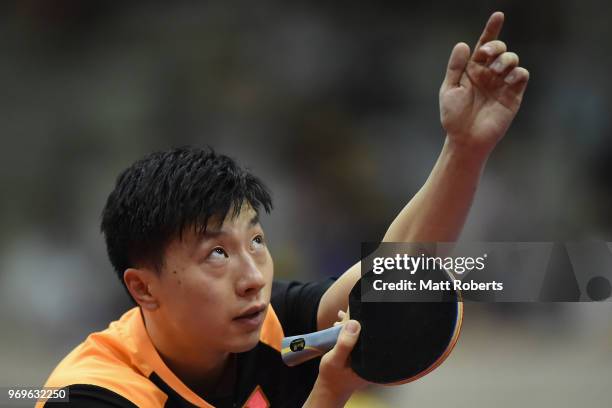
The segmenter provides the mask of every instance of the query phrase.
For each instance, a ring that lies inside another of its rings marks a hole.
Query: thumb
[[[352,350],[358,339],[361,327],[359,322],[355,320],[348,320],[344,325],[339,335],[335,346],[332,351],[334,360],[338,363],[344,364]]]
[[[455,45],[451,53],[448,64],[445,78],[442,87],[447,88],[459,85],[459,82],[466,68],[470,55],[470,47],[462,42]]]

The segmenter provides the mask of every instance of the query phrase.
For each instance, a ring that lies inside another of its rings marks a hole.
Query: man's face
[[[256,213],[250,206],[243,206],[238,216],[232,219],[229,214],[220,226],[218,220],[211,220],[203,237],[195,233],[192,228],[187,228],[180,239],[174,239],[166,248],[164,265],[160,275],[156,296],[159,302],[159,308],[156,312],[171,333],[179,333],[183,337],[179,342],[183,344],[193,344],[221,352],[242,352],[252,349],[257,343],[270,299],[273,274],[273,263]]]

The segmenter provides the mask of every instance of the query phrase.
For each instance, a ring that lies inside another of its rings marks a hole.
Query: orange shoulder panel
[[[267,313],[260,335],[260,341],[268,345],[273,348],[279,352],[281,352],[281,347],[282,341],[284,334],[281,324],[275,312],[271,305],[269,305]]]
[[[125,323],[135,318],[134,314],[139,312],[138,308],[134,308],[124,314],[119,321],[113,322],[106,330],[89,335],[85,341],[78,346],[64,358],[54,370],[45,384],[45,387],[64,387],[75,384],[89,384],[99,386],[110,390],[124,397],[138,406],[155,407],[163,407],[167,399],[166,394],[161,391],[141,372],[136,369],[134,358],[130,352],[131,344],[125,342],[121,336]],[[35,407],[42,407],[42,402]]]

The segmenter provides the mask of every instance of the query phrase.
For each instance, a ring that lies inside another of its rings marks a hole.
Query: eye
[[[220,247],[215,247],[208,256],[208,258],[213,259],[221,259],[228,258],[228,256],[224,249]]]
[[[252,240],[252,245],[254,249],[256,249],[265,245],[264,239],[262,235],[256,235]]]

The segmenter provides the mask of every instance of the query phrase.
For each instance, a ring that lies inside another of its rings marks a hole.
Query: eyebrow
[[[260,223],[259,215],[257,212],[254,217],[249,221],[249,226],[251,227],[256,225]]]
[[[205,233],[200,236],[200,242],[203,241],[221,236],[227,235],[227,233],[221,230],[214,230],[206,229]],[[259,214],[255,214],[248,224],[250,228],[251,227],[258,225],[260,223]]]

